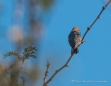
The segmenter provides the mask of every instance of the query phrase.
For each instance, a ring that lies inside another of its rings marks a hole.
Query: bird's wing
[[[75,39],[74,41],[75,35],[73,32],[71,32],[68,37],[68,40],[71,47],[74,48],[75,44]]]
[[[80,35],[75,35],[74,42],[75,40],[75,45],[74,49],[76,49],[79,45],[80,44],[82,39]]]

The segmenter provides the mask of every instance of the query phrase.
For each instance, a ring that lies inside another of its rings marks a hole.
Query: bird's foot
[[[82,40],[81,43],[82,44],[86,41]]]

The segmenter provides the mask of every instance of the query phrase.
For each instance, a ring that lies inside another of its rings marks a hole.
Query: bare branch
[[[45,73],[44,82],[43,86],[47,86],[46,79],[48,75],[49,71],[50,64],[48,60],[47,61],[47,68]]]
[[[84,35],[83,34],[82,42],[82,44],[85,37],[88,32],[96,22],[99,18],[100,20],[100,17],[103,12],[109,4],[111,1],[111,0],[109,0],[109,1],[106,5],[102,7],[102,9],[97,17],[94,21],[87,29]]]
[[[55,71],[53,75],[49,78],[49,81],[48,79],[46,83],[45,80],[46,82],[46,74],[44,80],[45,84],[47,84],[43,86],[47,86],[47,85],[51,80],[52,82],[52,80],[56,75],[57,74],[63,69],[68,66],[68,64],[73,56],[75,54],[72,54],[67,61],[62,67]],[[102,9],[97,17],[94,21],[87,29],[84,35],[83,36],[81,43],[78,47],[82,44],[85,37],[88,32],[96,22],[99,18],[100,20],[100,17],[103,12],[111,1],[111,0],[109,0],[109,1],[106,5],[102,7]]]
[[[55,72],[46,83],[47,85],[51,80],[52,82],[52,80],[57,73],[58,73],[63,69],[68,66],[68,64],[73,56],[75,54],[72,54],[67,61],[62,67],[55,71]]]

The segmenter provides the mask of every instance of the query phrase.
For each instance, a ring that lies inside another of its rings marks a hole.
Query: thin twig
[[[78,47],[82,44],[85,37],[88,32],[96,22],[99,18],[100,20],[100,17],[103,12],[111,1],[111,0],[109,0],[109,1],[106,5],[102,7],[102,9],[97,17],[94,21],[87,29],[84,35],[83,36],[81,43]],[[55,75],[61,71],[63,69],[68,66],[68,64],[73,56],[75,54],[71,55],[67,61],[62,67],[55,71],[55,73],[48,79],[50,80],[46,80],[48,81],[44,84],[48,84],[51,80],[52,82],[52,80],[55,76]]]
[[[100,17],[103,12],[109,4],[111,1],[111,0],[109,0],[109,1],[106,5],[102,7],[102,9],[97,17],[94,21],[87,29],[84,35],[83,34],[82,43],[85,37],[88,32],[96,22],[99,18],[100,20]]]
[[[50,64],[48,60],[47,61],[47,68],[45,73],[44,82],[43,86],[47,86],[46,79],[48,75],[49,71]]]
[[[47,85],[51,80],[52,82],[52,80],[56,74],[66,67],[68,66],[68,64],[73,56],[75,54],[72,54],[67,61],[62,67],[55,71],[55,72],[51,77],[46,83]]]

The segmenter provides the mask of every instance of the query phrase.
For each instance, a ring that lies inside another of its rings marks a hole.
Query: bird
[[[70,45],[72,49],[71,50],[71,55],[75,54],[73,53],[77,54],[79,52],[78,47],[82,42],[82,39],[80,31],[78,27],[74,27],[71,31],[69,35],[68,34],[68,39],[69,45]]]

